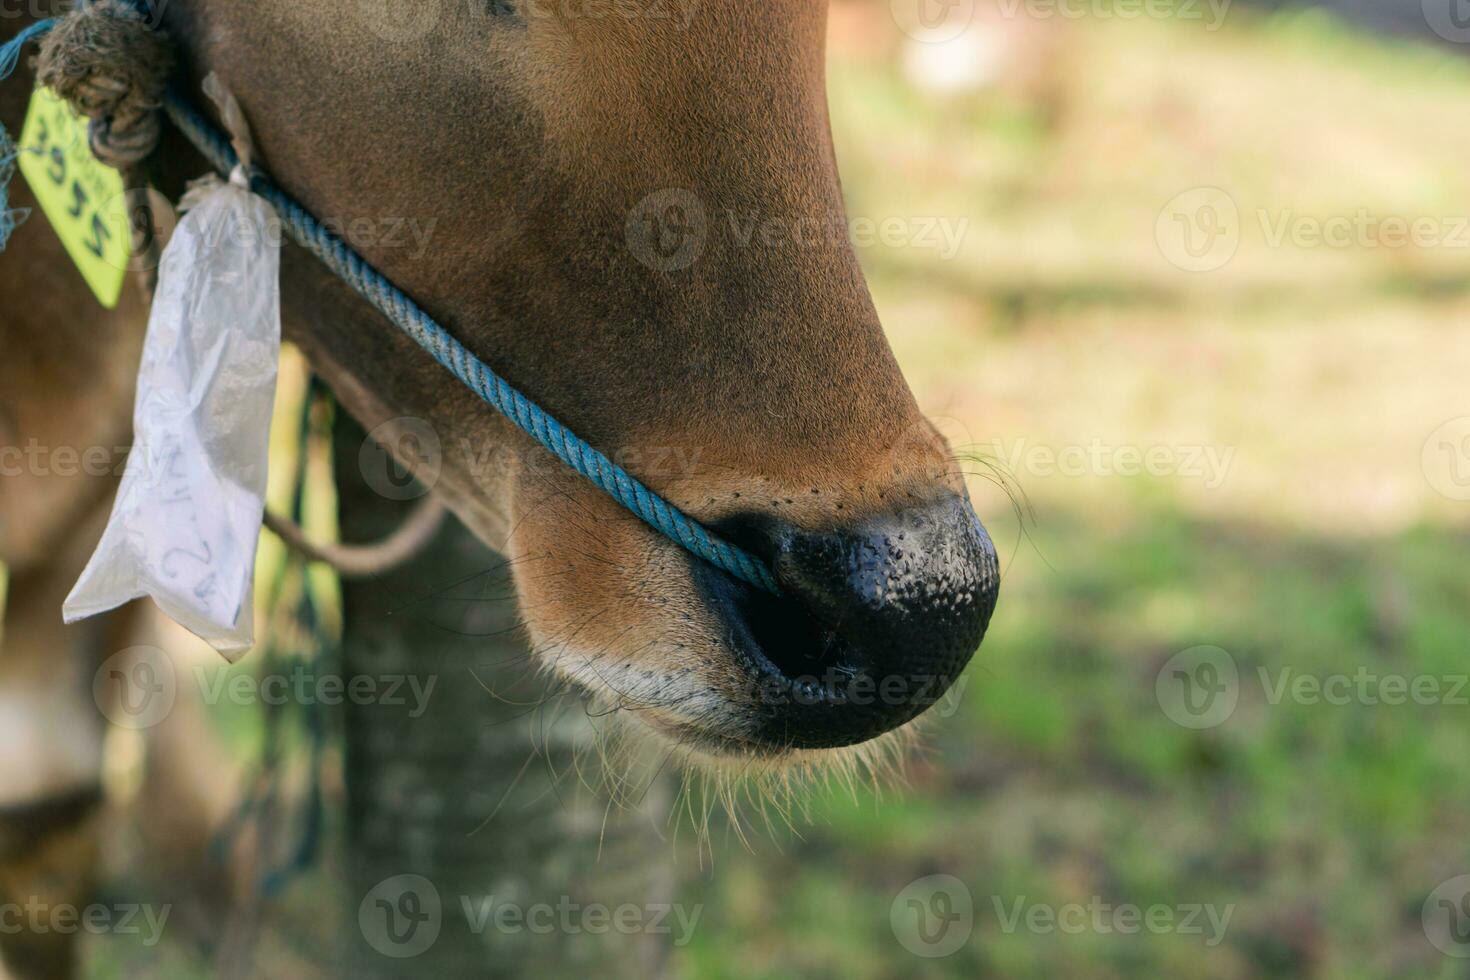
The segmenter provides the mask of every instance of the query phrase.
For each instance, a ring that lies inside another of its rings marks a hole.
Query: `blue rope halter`
[[[715,535],[587,443],[495,373],[409,298],[262,172],[251,173],[251,189],[274,207],[292,238],[321,261],[475,393],[561,460],[642,520],[684,548],[748,584],[774,594],[781,594],[775,578],[762,561]],[[223,175],[232,172],[239,161],[226,136],[205,119],[177,89],[168,91],[164,106],[171,121]],[[47,33],[57,22],[57,18],[34,23],[0,49],[0,81],[13,71],[24,43]]]

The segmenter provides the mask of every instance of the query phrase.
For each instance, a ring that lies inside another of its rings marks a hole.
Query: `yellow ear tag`
[[[41,208],[92,291],[106,309],[116,307],[128,269],[131,246],[131,230],[123,181],[119,173],[97,160],[90,150],[87,121],[49,89],[39,88],[34,93],[20,140],[17,163]]]

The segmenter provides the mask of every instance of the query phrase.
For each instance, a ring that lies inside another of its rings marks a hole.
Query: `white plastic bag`
[[[135,442],[108,526],[96,552],[63,607],[68,624],[148,594],[172,618],[233,660],[253,646],[253,571],[267,479],[268,443],[280,351],[279,242],[271,233],[272,211],[263,200],[249,192],[239,171],[230,184],[214,179],[192,190],[183,203],[188,209],[164,251],[140,369],[134,415]]]

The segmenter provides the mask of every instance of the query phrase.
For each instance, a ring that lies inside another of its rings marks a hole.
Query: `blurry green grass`
[[[1441,958],[1420,932],[1420,906],[1434,885],[1469,868],[1470,754],[1464,750],[1470,707],[1268,704],[1257,669],[1303,673],[1464,675],[1470,608],[1464,558],[1470,535],[1420,527],[1387,539],[1350,542],[1196,521],[1156,508],[1139,525],[1117,532],[1078,517],[1045,517],[1032,529],[1032,544],[1054,564],[1018,563],[1006,581],[1003,610],[974,665],[954,716],[933,726],[929,759],[915,765],[909,790],[882,802],[830,800],[788,853],[723,854],[715,873],[698,887],[710,909],[685,963],[699,976],[1292,977],[1433,977]],[[1095,895],[1113,902],[1236,904],[1224,941],[1208,949],[1200,936],[1006,934],[993,904],[1088,902]],[[963,950],[944,960],[920,961],[893,941],[889,904],[908,881],[941,871],[962,879],[975,895],[976,931]],[[1170,722],[1155,699],[1154,677],[1172,653],[1198,644],[1220,645],[1235,657],[1241,673],[1241,704],[1220,727],[1193,732]]]

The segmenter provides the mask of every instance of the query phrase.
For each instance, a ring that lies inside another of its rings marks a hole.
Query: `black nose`
[[[802,530],[766,516],[748,515],[720,525],[720,531],[768,561],[785,594],[775,598],[744,586],[709,568],[699,573],[710,598],[732,627],[734,647],[756,681],[753,691],[758,719],[756,741],[775,747],[827,748],[867,741],[908,721],[936,702],[951,686],[980,644],[997,601],[999,576],[995,547],[966,499],[948,495],[941,500],[822,531]]]

